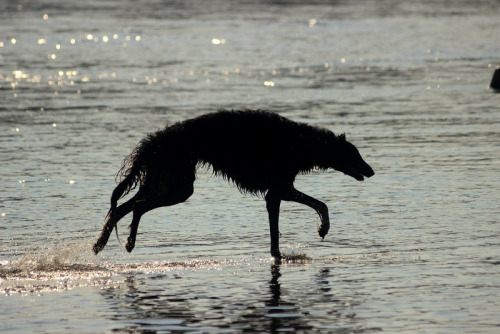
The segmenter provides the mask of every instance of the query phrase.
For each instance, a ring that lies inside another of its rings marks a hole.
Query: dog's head
[[[372,168],[364,161],[356,147],[354,145],[347,141],[344,134],[342,134],[336,138],[338,138],[337,142],[335,146],[335,150],[332,165],[334,169],[352,177],[359,181],[363,181],[365,177],[370,177],[375,174]]]

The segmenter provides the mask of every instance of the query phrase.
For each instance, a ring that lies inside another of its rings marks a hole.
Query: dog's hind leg
[[[176,181],[176,184],[168,186],[168,191],[156,196],[155,197],[137,201],[133,209],[133,218],[129,227],[130,229],[130,234],[128,238],[125,247],[128,252],[134,250],[139,223],[142,216],[149,211],[161,207],[169,206],[181,203],[187,200],[193,194],[193,182],[194,178],[188,182],[186,178],[182,178],[183,182]]]
[[[281,200],[281,192],[270,189],[265,196],[266,204],[267,212],[268,210],[270,228],[271,244],[271,255],[279,260],[281,258],[281,254],[279,248],[279,215]]]
[[[93,249],[94,253],[97,254],[104,248],[107,243],[110,236],[118,221],[133,210],[136,197],[135,197],[122,204],[115,208],[110,210],[107,216],[107,219],[102,231],[96,243],[94,244]]]
[[[318,230],[319,235],[323,238],[328,233],[330,226],[328,207],[322,202],[295,189],[292,187],[287,191],[283,193],[283,200],[289,201],[293,201],[298,203],[306,205],[314,209],[318,214],[320,216],[321,224],[320,228]]]

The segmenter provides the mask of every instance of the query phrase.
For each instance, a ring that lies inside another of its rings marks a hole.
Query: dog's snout
[[[373,169],[367,164],[366,164],[363,174],[364,175],[367,177],[370,177],[374,175],[375,173]]]

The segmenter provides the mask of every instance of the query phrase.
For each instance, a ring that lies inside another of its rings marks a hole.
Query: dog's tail
[[[119,199],[125,196],[138,185],[143,185],[146,179],[148,168],[152,161],[155,151],[154,147],[155,143],[153,136],[150,135],[141,141],[131,154],[125,158],[124,162],[116,177],[118,184],[113,191],[111,198],[111,207],[108,215],[117,207],[117,203]]]
[[[138,183],[140,183],[141,178],[141,174],[140,169],[136,168],[133,166],[123,171],[123,173],[125,176],[118,184],[112,193],[111,200],[111,207],[108,215],[117,207],[117,203],[119,199],[127,195],[131,190],[135,188]]]

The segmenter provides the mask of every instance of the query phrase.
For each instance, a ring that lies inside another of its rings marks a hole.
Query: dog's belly
[[[255,163],[256,160],[250,162],[246,159],[235,159],[233,160],[226,160],[222,163],[218,162],[211,163],[213,169],[216,175],[219,175],[227,179],[236,185],[242,192],[259,193],[267,191],[270,187],[281,184],[292,183],[296,174],[295,172],[288,173],[276,163],[260,164]]]

